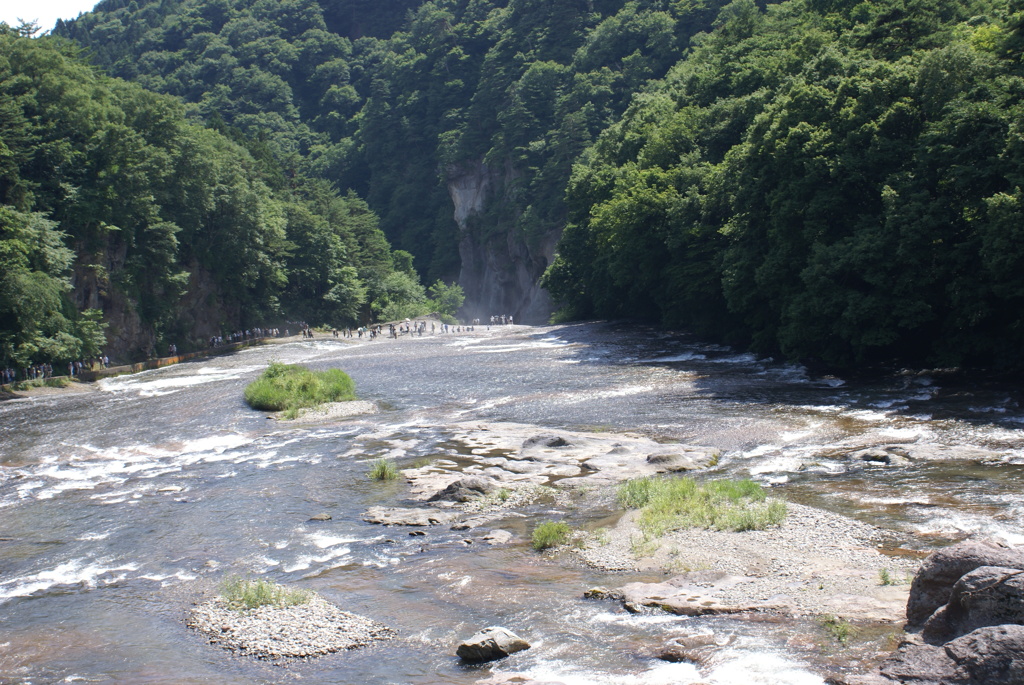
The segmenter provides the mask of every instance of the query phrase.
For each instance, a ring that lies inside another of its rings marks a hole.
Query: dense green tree
[[[219,329],[197,330],[195,318],[218,321],[229,329],[267,323],[286,313],[317,323],[351,324],[368,316],[369,282],[386,279],[392,268],[391,252],[374,215],[358,196],[341,196],[330,184],[303,176],[290,156],[275,156],[265,139],[254,138],[220,118],[206,128],[189,121],[180,101],[103,75],[80,61],[69,43],[49,38],[31,39],[0,25],[0,215],[3,291],[0,306],[0,364],[66,360],[96,353],[103,345],[99,307],[122,326],[136,318],[144,334],[119,343],[122,353],[141,356],[171,340],[183,349]]]
[[[22,368],[40,362],[65,362],[97,354],[103,342],[102,326],[94,309],[76,313],[67,296],[71,288],[70,275],[74,254],[63,243],[65,236],[58,231],[56,223],[37,213],[27,214],[0,205],[0,363]]]
[[[1012,352],[1020,340],[1019,293],[1014,277],[1021,174],[1019,130],[1023,81],[1005,47],[1015,18],[1004,4],[890,1],[871,4],[789,2],[763,10],[749,0],[738,0],[722,9],[715,26],[657,87],[635,100],[620,124],[608,128],[576,169],[569,187],[570,222],[544,283],[577,314],[622,315],[631,311],[670,323],[683,323],[753,345],[759,351],[842,366],[894,358],[941,363],[1017,363]]]

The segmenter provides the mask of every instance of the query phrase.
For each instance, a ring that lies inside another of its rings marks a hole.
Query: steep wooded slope
[[[0,24],[0,364],[14,366],[77,359],[104,351],[121,358],[144,356],[174,342],[182,351],[228,329],[281,322],[282,313],[343,325],[385,294],[394,269],[392,254],[374,216],[358,197],[339,195],[323,181],[287,173],[256,142],[244,147],[214,130],[188,120],[180,101],[104,75],[80,60],[71,44],[50,38],[30,38]]]
[[[103,67],[152,89],[182,96],[206,119],[218,117],[270,146],[281,163],[357,191],[381,217],[381,226],[395,247],[412,252],[426,280],[459,278],[468,293],[469,314],[508,313],[542,322],[551,311],[535,284],[550,260],[565,217],[563,196],[573,160],[623,111],[634,91],[675,63],[693,33],[709,26],[722,3],[657,0],[442,0],[396,3],[302,0],[167,0],[147,3],[106,0],[93,12],[56,30],[86,46]]]

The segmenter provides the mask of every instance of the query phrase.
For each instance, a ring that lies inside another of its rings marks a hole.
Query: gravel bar
[[[269,660],[316,657],[335,652],[368,646],[373,642],[392,639],[397,635],[396,631],[374,620],[341,610],[315,593],[311,593],[310,599],[302,604],[290,606],[267,606],[241,611],[229,608],[224,600],[219,597],[194,607],[187,620],[188,626],[207,636],[211,644],[218,644],[239,654]]]

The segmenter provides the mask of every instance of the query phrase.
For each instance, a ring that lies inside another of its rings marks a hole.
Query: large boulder
[[[994,566],[982,566],[964,575],[953,585],[949,602],[934,613],[925,624],[922,634],[930,643],[942,643],[982,627],[1009,624],[1024,624],[1024,570]]]
[[[490,493],[497,489],[497,485],[492,479],[473,476],[468,476],[455,481],[450,484],[430,497],[428,501],[444,501],[467,502]]]
[[[967,685],[1019,685],[1024,682],[1024,625],[1000,625],[981,628],[948,643],[945,647],[945,652],[956,665],[956,676]]]
[[[956,665],[942,647],[922,644],[918,638],[904,641],[897,650],[880,668],[880,674],[893,683],[920,685],[952,685],[960,682],[953,680],[956,670]]]
[[[961,577],[982,566],[994,566],[1024,569],[1024,552],[1007,546],[995,541],[983,540],[967,540],[935,552],[926,558],[912,584],[907,606],[908,625],[912,627],[921,626],[938,609],[949,601],[953,587]]]
[[[484,629],[475,634],[459,645],[456,651],[457,656],[467,662],[478,663],[492,661],[529,648],[530,644],[504,627],[493,626]]]
[[[1003,625],[980,628],[941,646],[923,644],[918,637],[909,639],[881,666],[880,675],[890,683],[905,685],[1019,685],[1024,682],[1024,625]],[[870,683],[874,685],[875,681],[866,680],[864,684]]]

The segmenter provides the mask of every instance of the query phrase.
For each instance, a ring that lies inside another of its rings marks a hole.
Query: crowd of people
[[[21,369],[8,367],[0,370],[0,384],[7,385],[19,382],[48,379],[60,374],[55,374],[52,364],[48,363],[29,364]],[[86,360],[71,361],[67,363],[67,376],[74,378],[80,376],[83,371],[87,371],[109,367],[109,358],[106,354]]]
[[[209,340],[209,347],[217,347],[224,344],[243,342],[268,337],[277,337],[281,336],[281,331],[277,328],[267,328],[255,327],[230,333],[225,336],[212,336]],[[284,338],[289,335],[287,328],[284,332]],[[174,345],[175,355],[178,349]]]

